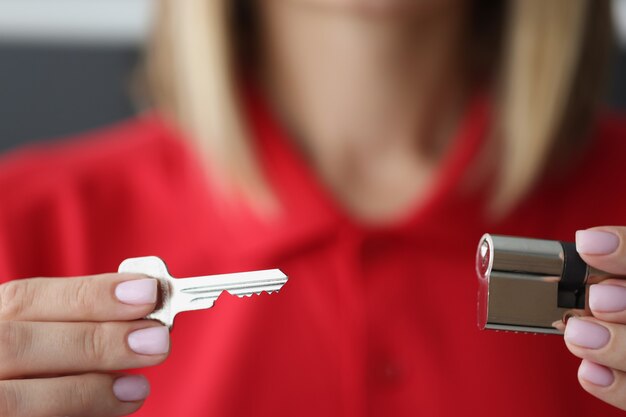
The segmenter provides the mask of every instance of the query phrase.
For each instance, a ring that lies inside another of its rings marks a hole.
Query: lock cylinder
[[[478,323],[480,328],[559,334],[563,332],[565,317],[587,314],[587,286],[605,278],[608,274],[589,267],[578,254],[574,243],[536,239],[485,234],[480,240],[476,255],[476,269],[479,285],[478,312]]]

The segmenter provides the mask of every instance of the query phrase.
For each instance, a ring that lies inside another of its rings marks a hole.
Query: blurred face
[[[373,16],[425,18],[446,10],[450,10],[451,7],[460,6],[465,0],[289,0],[293,3],[300,3],[304,5],[317,7],[325,9],[329,11],[346,12]]]

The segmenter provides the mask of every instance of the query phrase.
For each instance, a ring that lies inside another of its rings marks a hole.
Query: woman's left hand
[[[583,359],[578,372],[578,378],[581,385],[586,391],[600,399],[621,409],[626,411],[626,280],[610,279],[589,287],[589,306],[594,317],[572,318],[567,322],[564,339],[569,350],[578,357]],[[598,227],[577,232],[576,237],[577,249],[583,259],[590,265],[598,269],[617,275],[626,275],[626,227]]]

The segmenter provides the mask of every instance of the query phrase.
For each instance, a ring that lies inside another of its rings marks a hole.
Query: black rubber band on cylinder
[[[576,250],[575,243],[565,242],[560,242],[563,248],[564,258],[564,265],[558,287],[559,297],[559,307],[570,308],[584,308],[585,300],[585,282],[587,274],[588,266],[581,258]]]

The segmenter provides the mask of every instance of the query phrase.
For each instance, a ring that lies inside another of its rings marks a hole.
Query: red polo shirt
[[[280,266],[291,278],[279,295],[240,299],[224,295],[213,309],[179,315],[172,336],[172,356],[162,365],[141,371],[151,380],[152,393],[137,416],[155,417],[300,416],[618,416],[622,413],[585,393],[578,385],[576,375],[578,361],[566,349],[561,337],[479,331],[476,322],[475,246],[483,231],[571,240],[576,229],[603,224],[626,224],[626,170],[622,169],[626,154],[626,124],[608,116],[598,122],[589,151],[562,178],[543,181],[505,220],[495,223],[485,217],[481,193],[465,189],[461,180],[478,152],[490,120],[485,100],[477,99],[469,107],[452,149],[435,179],[434,192],[402,219],[386,226],[372,227],[354,221],[327,192],[260,100],[251,98],[247,106],[262,164],[285,210],[279,217],[261,219],[242,204],[225,206],[217,191],[211,188],[186,143],[154,115],[138,118],[75,140],[54,145],[38,145],[4,156],[0,163],[0,276],[4,280],[35,276],[69,276],[114,271],[124,258],[156,254],[165,260],[176,277]]]

